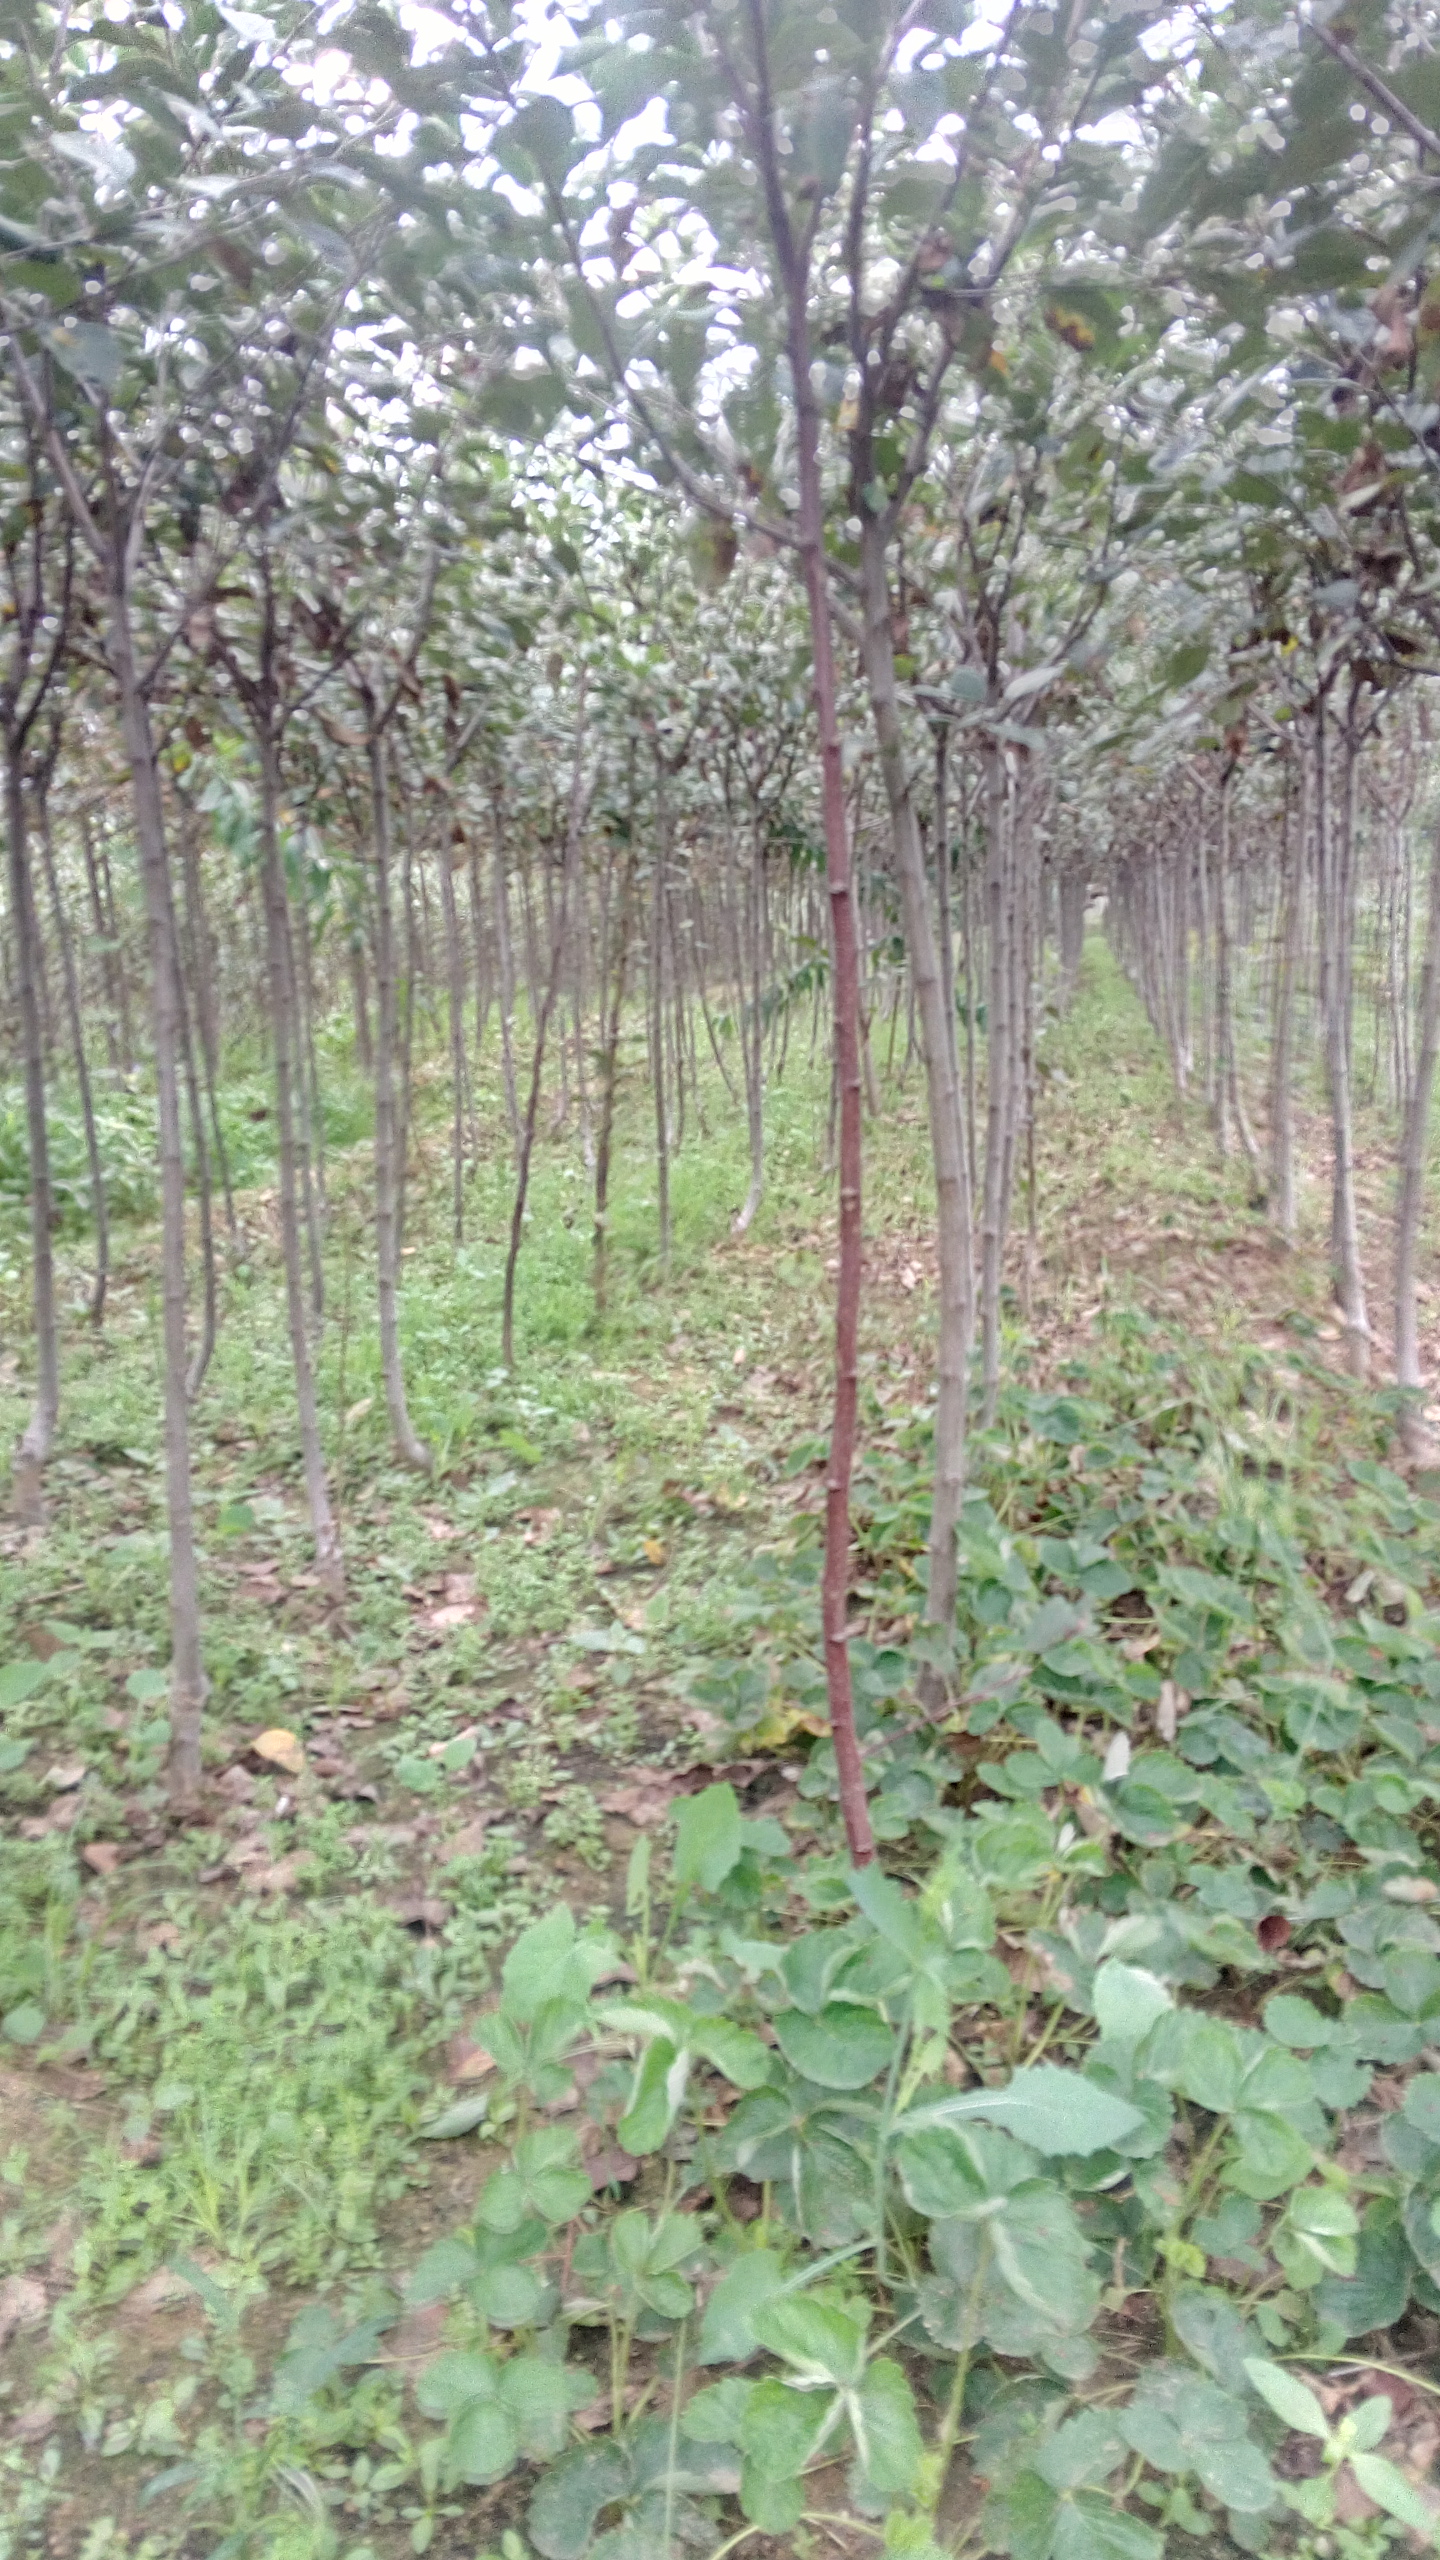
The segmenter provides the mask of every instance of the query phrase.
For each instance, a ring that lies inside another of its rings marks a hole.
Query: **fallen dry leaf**
[[[270,1728],[261,1733],[250,1746],[253,1754],[267,1764],[278,1767],[290,1775],[298,1777],[306,1766],[304,1749],[297,1735],[285,1728]]]
[[[39,2325],[46,2317],[47,2299],[45,2288],[37,2279],[13,2274],[0,2284],[0,2348],[17,2332]]]
[[[602,1810],[619,1816],[638,1828],[647,1829],[665,1820],[678,1787],[674,1780],[651,1774],[602,1792],[597,1799]]]
[[[439,2353],[443,2345],[448,2306],[442,2299],[410,2309],[385,2337],[380,2358],[384,2364],[406,2367],[412,2375],[417,2374]]]
[[[456,1833],[443,1852],[442,1863],[447,1864],[459,1858],[480,1855],[484,1850],[488,1816],[480,1815],[468,1822]]]
[[[12,2433],[20,2442],[33,2442],[48,2435],[57,2422],[58,2410],[52,2402],[40,2399],[19,2412],[13,2423]]]
[[[1156,1730],[1162,1740],[1169,1744],[1175,1741],[1179,1722],[1189,1707],[1189,1694],[1168,1677],[1162,1680],[1155,1716]]]
[[[597,2194],[609,2186],[623,2186],[631,2184],[639,2173],[640,2161],[612,2143],[585,2157],[584,2165],[593,2189]]]
[[[450,2076],[457,2083],[472,2082],[483,2078],[496,2068],[493,2056],[481,2045],[457,2036],[451,2042],[452,2065]],[[456,2048],[462,2044],[466,2049],[457,2056]]]
[[[114,1871],[120,1860],[121,1852],[118,1843],[104,1841],[92,1841],[83,1847],[81,1853],[82,1862],[96,1874],[107,1875]]]
[[[126,2315],[144,2316],[194,2302],[193,2288],[167,2267],[161,2267],[126,2296],[121,2307]]]

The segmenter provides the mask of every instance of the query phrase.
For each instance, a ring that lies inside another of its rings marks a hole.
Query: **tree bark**
[[[156,1079],[162,1226],[161,1251],[165,1477],[168,1515],[171,1654],[169,1789],[177,1811],[190,1811],[198,1801],[201,1778],[201,1723],[206,1684],[203,1667],[190,1466],[186,1325],[185,1169],[181,1125],[183,1014],[160,784],[150,717],[136,664],[123,559],[111,561],[108,647],[117,688],[145,900],[150,954],[152,1044]]]
[[[927,1705],[939,1707],[948,1693],[943,1661],[953,1642],[957,1583],[957,1533],[964,1492],[969,1369],[974,1307],[973,1217],[958,1079],[949,973],[937,951],[923,845],[908,772],[892,640],[891,608],[883,532],[877,520],[868,517],[862,531],[863,646],[865,671],[885,790],[925,1069],[936,1196],[940,1304],[932,1504],[928,1551],[927,1623],[939,1639],[941,1661],[929,1667],[924,1684]]]
[[[1271,1215],[1285,1245],[1294,1247],[1297,1211],[1295,1178],[1293,1064],[1296,992],[1300,960],[1307,816],[1304,764],[1297,824],[1292,832],[1288,794],[1283,811],[1280,856],[1282,869],[1280,946],[1275,984],[1271,1090]]]
[[[327,1596],[338,1604],[345,1597],[343,1560],[322,1450],[304,1290],[295,1112],[296,1061],[296,1011],[286,887],[279,844],[280,777],[277,744],[267,722],[255,722],[261,773],[261,867],[267,943],[267,969],[274,1054],[278,1149],[278,1203],[286,1297],[304,1476],[318,1575]]]
[[[560,888],[553,919],[549,971],[536,1013],[534,1058],[526,1112],[520,1134],[516,1182],[502,1299],[502,1362],[506,1369],[514,1368],[514,1312],[516,1279],[528,1193],[528,1185],[541,1097],[544,1055],[549,1023],[558,997],[565,953],[572,875],[576,871],[589,796],[584,777],[585,710],[585,676],[581,668],[577,703],[575,747]]]
[[[1431,860],[1428,909],[1420,979],[1415,1067],[1405,1103],[1400,1154],[1400,1177],[1396,1216],[1395,1293],[1396,1381],[1404,1396],[1401,1412],[1401,1442],[1413,1462],[1433,1458],[1432,1436],[1426,1426],[1421,1403],[1422,1381],[1419,1350],[1416,1269],[1424,1189],[1429,1118],[1440,1032],[1440,833],[1437,829]]]
[[[1369,1376],[1371,1337],[1359,1243],[1354,1171],[1353,1105],[1351,1083],[1355,793],[1358,748],[1352,703],[1342,730],[1338,824],[1333,824],[1328,784],[1327,713],[1323,698],[1316,717],[1316,823],[1321,885],[1321,938],[1325,967],[1325,1046],[1331,1109],[1333,1157],[1331,1252],[1334,1293],[1345,1337],[1346,1362],[1352,1376],[1363,1383]]]
[[[1010,1005],[1011,965],[1008,930],[1007,789],[1003,750],[998,744],[991,749],[987,806],[985,891],[987,953],[986,1078],[986,1122],[981,1240],[981,1292],[983,1413],[987,1425],[993,1420],[998,1396],[1000,1361],[1000,1294],[1004,1238],[1007,1146],[1012,1072]]]
[[[89,1309],[90,1322],[98,1329],[102,1325],[108,1285],[109,1261],[108,1197],[99,1145],[92,1085],[84,1035],[83,1008],[72,935],[61,893],[50,828],[47,799],[41,797],[37,812],[51,908],[61,955],[63,984],[85,1135],[96,1236],[96,1266]]]
[[[396,1086],[397,1001],[394,926],[391,898],[392,843],[386,735],[373,717],[367,722],[375,888],[376,980],[375,1077],[376,1092],[374,1154],[377,1291],[382,1369],[387,1409],[396,1450],[403,1463],[418,1472],[430,1472],[432,1455],[416,1432],[408,1410],[399,1335],[400,1195],[398,1151],[402,1141],[398,1124]]]
[[[848,1600],[851,1548],[850,1493],[858,1427],[858,1335],[863,1249],[860,987],[856,904],[846,817],[844,770],[823,521],[818,409],[812,379],[808,311],[808,271],[782,229],[783,203],[771,131],[762,136],[774,241],[782,262],[787,303],[788,349],[796,406],[798,505],[797,523],[811,634],[813,681],[821,755],[826,876],[831,920],[833,1028],[839,1123],[839,1198],[834,1401],[827,1471],[822,1609],[829,1720],[836,1757],[841,1809],[852,1863],[858,1868],[874,1859],[874,1845],[855,1721],[848,1639]]]
[[[59,1354],[52,1232],[53,1206],[46,1109],[44,1040],[39,991],[39,935],[28,841],[28,821],[20,753],[12,741],[4,759],[8,866],[25,1098],[32,1253],[32,1296],[36,1359],[36,1389],[33,1409],[20,1435],[14,1458],[13,1498],[17,1518],[25,1525],[37,1525],[44,1519],[43,1472],[52,1454],[59,1410]]]

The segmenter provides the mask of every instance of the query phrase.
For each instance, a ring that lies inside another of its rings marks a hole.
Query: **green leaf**
[[[639,2063],[628,2109],[616,2128],[620,2146],[636,2158],[657,2150],[670,2132],[688,2081],[688,2059],[666,2037],[656,2037],[644,2050]]]
[[[568,1906],[562,1903],[520,1934],[502,1968],[502,2014],[521,2026],[532,2025],[543,2008],[559,2009],[570,2003],[584,2004],[596,1979],[605,1972],[614,1957],[611,1943],[598,1934],[577,1935],[574,1918]]]
[[[544,2289],[539,2278],[528,2265],[504,2262],[478,2270],[468,2288],[470,2301],[494,2325],[507,2330],[532,2326],[539,2315],[544,2301]]]
[[[437,2117],[419,2127],[421,2138],[435,2140],[455,2138],[473,2132],[485,2120],[490,2102],[488,2094],[473,2094],[457,2100]]]
[[[1243,2195],[1264,2201],[1281,2194],[1311,2174],[1315,2159],[1314,2147],[1280,2114],[1244,2109],[1233,2118],[1238,2149],[1226,2163],[1222,2183]]]
[[[22,1660],[0,1667],[0,1713],[26,1701],[44,1686],[50,1675],[49,1664],[30,1660]]]
[[[686,2403],[681,2418],[681,2432],[688,2440],[705,2443],[738,2444],[749,2399],[756,2384],[742,2376],[737,2375],[694,2392]]]
[[[1262,2453],[1250,2440],[1245,2410],[1240,2401],[1192,2368],[1165,2362],[1145,2374],[1128,2408],[1119,2413],[1118,2424],[1126,2443],[1155,2469],[1172,2474],[1193,2474],[1207,2491],[1238,2513],[1265,2514],[1275,2499],[1275,2483]]]
[[[807,2377],[827,2379],[840,2389],[857,2387],[865,2367],[865,2324],[813,2294],[776,2297],[755,2308],[754,2330],[760,2345],[790,2364]]]
[[[1403,2314],[1410,2300],[1413,2264],[1395,2201],[1387,2197],[1373,2198],[1363,2214],[1357,2242],[1355,2271],[1351,2277],[1325,2275],[1314,2296],[1317,2312],[1323,2321],[1336,2323],[1346,2339],[1393,2327]]]
[[[1002,2355],[1034,2356],[1048,2351],[1055,2341],[1083,2333],[1099,2309],[1100,2289],[1085,2237],[1069,2200],[1051,2183],[1034,2180],[1016,2189],[990,2218],[949,2218],[933,2223],[928,2240],[934,2275],[921,2281],[916,2298],[923,2325],[937,2344],[960,2353],[984,2338]]]
[[[1163,2560],[1164,2536],[1129,2514],[1112,2506],[1108,2498],[1095,2491],[1081,2491],[1071,2500],[1062,2500],[1056,2519],[1052,2547],[1052,2560]]]
[[[907,2197],[913,2208],[931,2220],[988,2211],[991,2198],[1005,2194],[1034,2174],[1037,2156],[998,2128],[941,2126],[904,2136],[896,2147],[896,2166]]]
[[[1035,2455],[1035,2468],[1056,2492],[1066,2492],[1085,2486],[1097,2486],[1112,2475],[1125,2460],[1126,2441],[1111,2418],[1097,2410],[1085,2410],[1062,2424]]]
[[[1206,639],[1180,644],[1167,657],[1161,670],[1161,685],[1168,690],[1181,688],[1192,682],[1207,666],[1210,655],[1210,643]]]
[[[1237,2032],[1228,2021],[1193,2010],[1173,2010],[1159,2017],[1147,2037],[1137,2068],[1166,2087],[1177,2087],[1189,2101],[1214,2113],[1230,2113],[1238,2102],[1244,2066],[1244,2053]]]
[[[875,2011],[831,2001],[815,2017],[798,2010],[785,2011],[775,2019],[776,2038],[785,2057],[804,2078],[826,2089],[853,2090],[866,2086],[889,2068],[897,2042],[892,2031]]]
[[[1330,2042],[1336,2030],[1336,2022],[1327,2017],[1308,2000],[1289,1994],[1275,1994],[1265,2003],[1264,2022],[1266,2030],[1278,2043],[1304,2051],[1319,2050]]]
[[[466,2240],[452,2236],[434,2243],[422,2256],[405,2282],[404,2295],[408,2306],[420,2307],[440,2301],[457,2292],[474,2277],[476,2269],[476,2253]]]
[[[800,2475],[837,2426],[843,2405],[840,2395],[823,2391],[796,2391],[775,2377],[756,2384],[747,2403],[741,2427],[741,2448],[744,2458],[740,2503],[748,2519],[773,2532],[787,2532],[803,2512],[805,2497]]]
[[[519,2457],[519,2432],[507,2410],[493,2399],[475,2399],[456,2412],[448,2427],[445,2440],[445,2463],[451,2478],[469,2485],[484,2486],[504,2477]]]
[[[1267,2359],[1248,2357],[1244,2360],[1244,2370],[1253,2388],[1287,2427],[1326,2442],[1330,2433],[1329,2424],[1316,2396],[1295,2374]]]
[[[910,2383],[900,2366],[890,2358],[880,2357],[870,2364],[861,2389],[849,2408],[864,2486],[879,2497],[913,2494],[924,2450]]]
[[[1402,2113],[1429,2141],[1440,2144],[1440,2073],[1421,2072],[1408,2083],[1402,2103]]]
[[[1145,2120],[1141,2110],[1074,2071],[1045,2064],[1017,2071],[1003,2088],[966,2091],[910,2110],[901,2121],[901,2130],[910,2131],[977,2118],[1003,2126],[1044,2156],[1085,2155],[1112,2147],[1141,2129]]]
[[[1369,2452],[1383,2440],[1389,2429],[1393,2416],[1393,2403],[1387,2395],[1379,2394],[1370,2396],[1349,2413],[1347,2424],[1348,2440],[1353,2448],[1361,2452]]]
[[[1230,2298],[1214,2288],[1193,2288],[1178,2293],[1171,2310],[1176,2332],[1185,2348],[1211,2375],[1225,2383],[1235,2378],[1245,2357],[1254,2350],[1255,2334],[1237,2312]]]
[[[557,2363],[536,2355],[512,2356],[500,2369],[498,2394],[516,2429],[522,2449],[530,2459],[546,2460],[562,2453],[568,2437],[570,2417],[594,2396],[594,2377],[579,2366]]]
[[[720,2278],[710,2294],[702,2320],[697,2357],[701,2364],[743,2363],[755,2352],[758,2342],[754,2325],[757,2311],[777,2294],[786,2280],[785,2263],[775,2251],[757,2248],[739,2257]]]
[[[691,1797],[681,1798],[676,1807],[676,1835],[673,1864],[676,1887],[716,1891],[738,1862],[744,1847],[744,1828],[735,1792],[728,1783],[717,1783]]]
[[[623,2449],[612,2441],[576,2447],[563,2454],[542,2474],[526,2515],[529,2537],[544,2560],[582,2560],[591,2541],[596,2521],[603,2509],[621,2499],[630,2485],[630,2466]]]
[[[833,79],[815,82],[804,94],[793,125],[791,171],[793,181],[808,185],[821,200],[834,194],[842,181],[855,128],[855,110],[848,81]]]
[[[14,2006],[0,2018],[0,2030],[13,2042],[24,2045],[34,2044],[43,2033],[46,2022],[45,2011],[34,2000],[26,2000]]]
[[[1383,2457],[1367,2452],[1356,2452],[1350,2456],[1350,2467],[1358,2484],[1366,2496],[1409,2529],[1433,2542],[1437,2531],[1437,2511],[1398,2468]]]
[[[528,178],[532,168],[555,185],[563,184],[574,148],[574,123],[570,108],[554,97],[543,96],[530,99],[496,135],[494,148],[503,165],[514,168],[518,161],[518,174]]]
[[[51,354],[71,375],[101,390],[110,390],[118,381],[124,362],[124,347],[114,333],[99,323],[67,320],[43,330],[44,341]]]
[[[1154,1974],[1112,1958],[1100,1965],[1095,1974],[1093,1996],[1096,2019],[1103,2037],[1134,2041],[1146,2034],[1160,2015],[1174,2005],[1166,1986]]]
[[[474,2401],[492,2397],[497,2387],[499,2368],[495,2358],[484,2354],[454,2351],[442,2355],[420,2373],[415,2384],[417,2402],[425,2415],[439,2419],[449,2418]]]

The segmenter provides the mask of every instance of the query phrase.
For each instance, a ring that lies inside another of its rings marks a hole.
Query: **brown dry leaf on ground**
[[[597,1797],[601,1810],[619,1816],[641,1830],[652,1828],[665,1819],[676,1795],[686,1791],[683,1779],[654,1772],[642,1772],[633,1780],[603,1791]]]
[[[445,1847],[441,1862],[447,1864],[462,1857],[477,1856],[483,1853],[489,1816],[482,1813],[467,1822]]]
[[[520,1511],[515,1514],[516,1519],[525,1524],[522,1543],[527,1546],[542,1546],[552,1537],[562,1518],[560,1508],[541,1508],[537,1507]]]
[[[378,2361],[385,2365],[404,2367],[410,2379],[416,2378],[443,2348],[447,2306],[442,2300],[409,2309],[399,2322],[385,2334]]]
[[[258,1735],[249,1747],[253,1755],[268,1766],[277,1767],[295,1778],[301,1775],[306,1765],[304,1749],[296,1733],[284,1728],[270,1728]]]
[[[45,2319],[48,2306],[45,2286],[32,2276],[12,2275],[0,2284],[0,2348],[21,2331],[37,2326]]]
[[[426,1609],[423,1622],[433,1631],[439,1633],[474,1622],[489,1606],[484,1597],[476,1592],[473,1575],[467,1572],[455,1572],[444,1575],[440,1584],[438,1601]]]

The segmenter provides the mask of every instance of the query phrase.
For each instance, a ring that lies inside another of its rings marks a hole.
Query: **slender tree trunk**
[[[613,977],[599,1060],[600,1089],[594,1177],[593,1284],[596,1319],[603,1321],[607,1311],[608,1283],[608,1199],[618,1074],[618,1059],[629,954],[631,916],[637,860],[632,831],[617,907]]]
[[[863,1252],[860,978],[855,889],[846,822],[844,767],[824,537],[818,414],[812,376],[807,304],[808,270],[794,258],[786,275],[788,347],[796,407],[799,538],[811,633],[812,669],[822,767],[822,800],[831,932],[833,1029],[839,1122],[839,1213],[834,1404],[827,1471],[822,1606],[829,1719],[837,1766],[841,1807],[852,1864],[859,1867],[873,1860],[874,1846],[855,1720],[848,1640],[848,1601],[851,1553],[850,1491],[858,1424],[858,1334]],[[772,167],[769,187],[773,220],[783,202],[778,176]],[[777,251],[784,236],[775,225]]]
[[[671,1252],[670,1143],[664,1034],[664,910],[671,843],[671,830],[666,768],[658,746],[656,750],[657,824],[657,850],[651,885],[648,987],[651,1071],[655,1120],[658,1228],[658,1274],[662,1283],[668,1278]]]
[[[39,991],[39,933],[28,844],[28,822],[20,754],[13,741],[4,761],[9,883],[25,1095],[32,1253],[32,1297],[36,1354],[36,1392],[33,1408],[19,1438],[14,1459],[13,1498],[17,1518],[25,1525],[38,1525],[44,1518],[42,1476],[52,1454],[59,1413],[59,1351],[52,1234],[53,1206],[46,1109],[44,1040]]]
[[[545,987],[536,1010],[534,1059],[526,1111],[520,1134],[516,1183],[502,1300],[502,1361],[507,1370],[514,1368],[514,1312],[516,1279],[527,1201],[529,1176],[540,1106],[545,1047],[549,1024],[559,991],[565,953],[572,880],[577,868],[589,796],[584,777],[585,716],[585,680],[583,666],[579,677],[574,758],[560,888],[552,928],[550,963]]]
[[[1007,782],[1001,746],[991,749],[987,808],[985,894],[987,941],[986,1118],[981,1243],[983,1410],[987,1425],[994,1417],[998,1395],[1000,1360],[1000,1297],[1004,1236],[1007,1144],[1010,1111],[1011,1049],[1010,998],[1011,964],[1007,931]]]
[[[189,1811],[198,1801],[201,1779],[201,1723],[206,1684],[203,1669],[190,1467],[186,1324],[185,1178],[180,1087],[183,1059],[184,1023],[159,776],[147,704],[138,675],[125,585],[112,569],[108,651],[116,682],[131,788],[150,945],[152,1047],[156,1080],[162,1224],[161,1249],[165,1473],[168,1517],[171,1656],[169,1787],[176,1810]]]
[[[378,1311],[384,1388],[394,1444],[403,1463],[421,1473],[431,1470],[432,1455],[416,1433],[408,1410],[399,1333],[398,1299],[400,1275],[400,1145],[396,1090],[397,996],[394,927],[391,897],[392,834],[385,735],[372,718],[367,725],[374,858],[376,958],[375,1121],[374,1157]]]
[[[440,879],[444,933],[446,938],[449,1005],[449,1037],[452,1089],[452,1230],[455,1243],[464,1242],[464,1194],[466,1061],[464,1019],[466,997],[464,952],[460,929],[449,848],[442,845],[440,856]]]
[[[61,958],[63,986],[83,1122],[96,1232],[96,1266],[89,1310],[90,1322],[98,1329],[103,1322],[109,1272],[109,1236],[108,1203],[84,1033],[83,1008],[69,917],[65,911],[54,854],[47,799],[41,796],[37,811],[49,896]]]
[[[84,857],[94,933],[101,964],[101,976],[106,998],[105,1025],[108,1058],[112,1073],[118,1077],[127,1071],[132,1054],[128,1031],[128,1017],[122,1004],[123,976],[117,953],[113,910],[107,913],[89,815],[83,810],[79,818],[79,832]],[[125,1040],[121,1042],[121,1016],[125,1014]]]
[[[206,913],[199,857],[197,814],[188,794],[176,791],[172,797],[178,805],[178,824],[185,923],[184,959],[188,959],[188,974],[193,993],[193,1020],[198,1029],[208,1121],[225,1202],[227,1228],[233,1245],[238,1242],[239,1232],[224,1136],[218,1109],[219,1028],[216,986],[218,957]],[[182,961],[182,993],[185,973]]]
[[[509,922],[509,904],[505,840],[499,791],[492,794],[493,828],[493,890],[498,980],[498,995],[503,1087],[512,1141],[518,1156],[521,1140],[513,1035],[515,988],[513,953]]]
[[[1321,930],[1327,949],[1326,1063],[1330,1092],[1333,1143],[1332,1264],[1335,1297],[1345,1337],[1346,1362],[1352,1376],[1363,1382],[1369,1375],[1371,1337],[1359,1243],[1354,1160],[1353,1110],[1351,1084],[1355,800],[1358,747],[1351,704],[1342,731],[1338,824],[1333,824],[1329,804],[1325,706],[1322,700],[1317,716],[1316,819],[1323,880]]]
[[[741,945],[737,928],[737,1014],[745,1068],[750,1177],[746,1198],[732,1223],[732,1235],[739,1237],[747,1233],[760,1206],[764,1188],[764,1125],[765,1047],[761,1015],[763,983],[762,934],[762,904],[764,845],[758,811],[752,811],[750,873],[745,896],[745,950]],[[747,991],[744,958],[747,949],[749,962]]]
[[[933,1486],[928,1558],[927,1622],[938,1640],[941,1661],[928,1667],[925,1703],[938,1708],[947,1696],[946,1659],[953,1644],[957,1585],[957,1533],[964,1492],[969,1369],[974,1305],[973,1216],[956,1061],[949,961],[937,949],[922,839],[908,773],[892,639],[892,621],[883,527],[868,517],[862,533],[863,641],[866,678],[890,817],[892,841],[925,1069],[936,1196],[940,1300]]]
[[[1293,1064],[1296,990],[1300,958],[1307,817],[1307,800],[1302,769],[1302,787],[1296,828],[1292,837],[1288,796],[1283,810],[1280,854],[1282,874],[1280,949],[1275,983],[1271,1099],[1271,1188],[1272,1216],[1279,1235],[1287,1246],[1294,1245],[1296,1229]]]
[[[1440,1032],[1440,833],[1437,829],[1431,861],[1426,926],[1421,967],[1415,1065],[1403,1115],[1395,1253],[1395,1313],[1396,1381],[1404,1396],[1400,1428],[1405,1451],[1412,1461],[1425,1462],[1433,1458],[1432,1438],[1424,1421],[1419,1347],[1416,1270],[1424,1189],[1429,1117]]]
[[[1234,1126],[1255,1182],[1262,1178],[1259,1151],[1244,1105],[1239,1075],[1233,984],[1233,946],[1230,925],[1230,883],[1232,844],[1232,776],[1225,776],[1220,783],[1215,880],[1217,1092],[1217,1132],[1222,1159],[1228,1154],[1228,1116],[1233,1113]]]
[[[348,942],[347,954],[352,994],[356,1057],[362,1071],[368,1075],[373,1071],[374,1058],[366,964],[360,929],[356,926]]]
[[[344,1597],[343,1559],[322,1449],[305,1299],[294,1100],[298,1065],[295,1054],[296,1015],[286,887],[279,843],[280,776],[275,738],[264,721],[256,721],[256,737],[261,769],[261,865],[267,941],[267,972],[273,1040],[278,1144],[278,1202],[287,1308],[305,1484],[319,1579],[328,1596],[338,1604]]]

